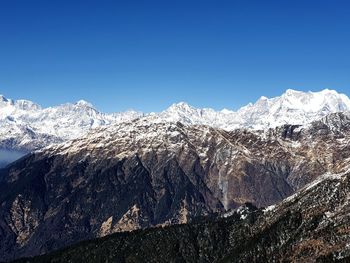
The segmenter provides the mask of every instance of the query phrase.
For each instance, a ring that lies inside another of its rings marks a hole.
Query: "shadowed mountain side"
[[[350,262],[350,249],[348,245],[350,241],[349,229],[350,215],[350,175],[348,171],[347,173],[335,175],[329,174],[324,175],[318,180],[277,205],[257,210],[250,205],[241,207],[229,217],[203,220],[195,223],[136,231],[128,233],[119,233],[102,238],[80,243],[71,247],[42,256],[31,259],[23,259],[15,262],[39,263],[44,262],[138,262],[300,262]]]

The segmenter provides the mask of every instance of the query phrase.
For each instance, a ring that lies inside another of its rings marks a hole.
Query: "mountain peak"
[[[319,93],[326,94],[330,93],[335,94],[340,94],[335,90],[326,88],[326,89],[321,90]]]
[[[90,103],[82,99],[82,100],[77,101],[75,104],[75,105],[80,106],[94,108],[94,106]]]
[[[327,94],[342,95],[336,91],[337,90],[331,89],[325,88],[325,89],[318,91],[307,91],[309,92],[297,90],[292,89],[288,89],[281,95],[306,95],[304,96],[313,95],[325,95]]]
[[[22,100],[22,99],[20,100],[16,100],[15,103],[16,107],[17,107],[22,110],[28,111],[39,110],[41,109],[41,106],[31,101],[27,100]]]
[[[230,114],[235,113],[235,112],[226,108],[225,108],[220,111],[220,112],[224,114]]]
[[[304,92],[292,89],[287,89],[285,92],[285,94],[293,94],[304,93]]]
[[[15,100],[9,99],[2,95],[0,95],[0,102],[2,106],[8,108],[8,109],[5,113],[11,114],[15,111],[17,110],[28,111],[33,111],[41,109],[40,105],[37,104],[29,100],[19,99],[20,100]],[[4,114],[2,115],[5,116]]]
[[[6,97],[0,94],[0,101],[7,102],[8,100]]]
[[[264,101],[268,100],[268,98],[264,96],[262,96],[257,100],[260,101]]]
[[[178,110],[185,111],[189,111],[194,110],[196,109],[187,103],[185,102],[177,102],[179,103],[175,103],[170,106],[166,111],[180,111]]]

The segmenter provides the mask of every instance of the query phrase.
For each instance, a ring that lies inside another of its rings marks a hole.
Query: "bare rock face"
[[[326,172],[339,173],[346,168],[349,153],[350,123],[347,115],[339,113],[327,117],[306,127],[289,125],[265,131],[234,130],[230,132],[205,126],[187,126],[180,123],[170,123],[144,118],[134,121],[99,129],[81,138],[58,145],[54,145],[32,154],[1,170],[0,175],[0,256],[4,259],[40,254],[86,239],[108,235],[115,232],[126,231],[154,226],[186,223],[199,216],[223,212],[237,207],[246,202],[250,202],[259,207],[273,204],[288,196]]]
[[[81,243],[50,254],[29,259],[25,259],[18,261],[29,263],[53,262],[57,263],[72,262],[206,262],[322,262],[350,262],[350,237],[349,233],[350,211],[350,170],[340,174],[333,174],[327,173],[276,205],[270,206],[264,209],[258,209],[251,205],[244,205],[220,218],[216,217],[207,218],[188,224],[177,225],[164,228],[160,227],[127,233],[119,233],[103,238]]]

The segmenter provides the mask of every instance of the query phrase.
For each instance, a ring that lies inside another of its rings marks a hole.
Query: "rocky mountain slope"
[[[276,203],[325,173],[339,173],[345,170],[349,162],[350,114],[334,113],[307,126],[287,125],[265,131],[236,130],[228,131],[207,126],[187,125],[162,121],[156,116],[150,116],[133,121],[96,129],[85,136],[65,143],[54,145],[33,153],[0,171],[0,256],[5,259],[40,254],[86,239],[102,236],[116,232],[133,230],[152,226],[185,223],[197,217],[235,208],[248,201],[259,207]]]
[[[348,112],[350,108],[350,101],[348,97],[333,90],[325,90],[318,92],[304,92],[288,90],[279,97],[269,99],[263,96],[254,104],[249,104],[235,112],[230,110],[215,111],[209,108],[197,109],[185,103],[174,104],[163,112],[147,114],[133,111],[111,114],[105,114],[98,111],[90,104],[85,101],[80,101],[73,104],[69,103],[55,107],[43,108],[33,102],[25,100],[12,101],[0,95],[0,149],[29,151],[47,146],[53,143],[57,143],[76,138],[85,134],[90,130],[95,128],[132,120],[147,115],[151,115],[163,121],[175,122],[179,121],[185,124],[206,125],[227,130],[233,130],[237,128],[260,129],[272,128],[286,124],[303,125],[319,119],[331,113],[340,112]]]
[[[23,259],[16,262],[111,262],[350,262],[350,237],[349,233],[350,211],[350,174],[348,170],[340,174],[333,174],[327,173],[321,176],[314,182],[278,204],[264,209],[257,209],[251,206],[243,206],[228,216],[221,218],[213,218],[188,224],[172,226],[164,228],[160,227],[146,230],[115,234],[104,238],[83,242],[71,247],[46,255],[29,259]]]

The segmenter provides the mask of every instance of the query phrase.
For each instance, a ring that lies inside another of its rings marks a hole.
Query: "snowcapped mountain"
[[[279,126],[285,124],[298,124],[303,125],[319,119],[331,113],[349,111],[350,109],[350,99],[344,94],[340,94],[333,90],[326,89],[319,92],[304,92],[288,89],[282,96],[269,99],[265,97],[261,97],[255,104],[250,104],[240,109],[237,113],[240,120],[240,124],[244,127],[255,129],[264,129]]]
[[[52,142],[69,140],[59,144],[54,144],[34,152],[0,170],[0,252],[1,258],[10,259],[21,256],[31,256],[62,247],[89,238],[98,237],[122,231],[189,222],[198,217],[227,211],[249,202],[259,207],[274,204],[317,179],[320,175],[348,173],[350,150],[350,123],[349,100],[346,96],[327,90],[317,93],[288,91],[280,97],[270,99],[264,98],[235,112],[227,110],[196,109],[184,103],[175,104],[161,113],[145,115],[135,112],[108,114],[100,113],[85,101],[44,109],[29,101],[14,101],[1,98],[1,130],[14,146],[40,147]],[[255,130],[264,127],[287,123],[309,124],[307,125],[283,125],[273,129]],[[282,212],[282,220],[288,211],[280,207],[267,209]],[[247,127],[253,130],[238,129],[231,131],[210,126],[220,126],[230,130],[239,127]],[[293,216],[287,223],[281,221],[285,225],[295,221]],[[307,214],[312,202],[305,210]],[[208,125],[190,125],[195,123]]]
[[[69,103],[54,107],[42,108],[38,105],[30,101],[24,100],[13,100],[7,99],[3,96],[0,96],[0,148],[12,149],[29,150],[37,149],[50,144],[76,138],[84,134],[94,128],[133,119],[141,116],[144,114],[134,111],[128,111],[123,113],[111,114],[105,114],[98,111],[88,102],[81,100],[75,103]]]
[[[285,124],[298,124],[303,125],[319,119],[331,113],[350,111],[350,100],[345,94],[340,94],[333,90],[326,89],[319,92],[303,92],[288,89],[282,96],[269,99],[262,96],[256,103],[247,105],[236,111],[226,110],[216,111],[210,108],[197,109],[183,102],[171,105],[168,109],[159,113],[146,114],[141,112],[131,111],[109,114],[99,112],[89,103],[82,100],[75,103],[69,103],[54,107],[44,108],[30,101],[24,100],[10,100],[0,95],[0,148],[11,149],[30,150],[37,149],[50,144],[76,138],[95,128],[132,120],[145,116],[147,120],[155,122],[181,122],[186,125],[206,125],[227,130],[233,130],[237,128],[258,129],[264,129],[271,128]]]
[[[183,102],[173,105],[165,111],[158,115],[165,120],[179,121],[186,124],[199,124],[208,125],[228,130],[233,130],[238,128],[257,129],[265,129],[272,128],[286,124],[293,124],[304,125],[321,118],[331,113],[339,112],[350,111],[350,99],[344,94],[340,94],[333,90],[326,89],[319,92],[305,92],[288,89],[285,93],[278,97],[269,99],[263,96],[254,104],[251,103],[241,108],[236,112],[226,109],[218,111],[209,108],[197,109]]]

